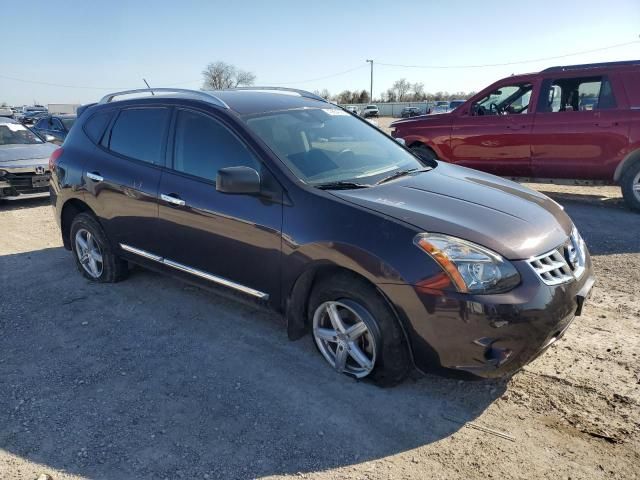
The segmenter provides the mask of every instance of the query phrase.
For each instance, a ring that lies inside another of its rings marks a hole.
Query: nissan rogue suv
[[[407,145],[425,157],[435,158],[517,180],[568,183],[619,184],[628,206],[640,211],[640,61],[630,61],[554,67],[535,73],[508,77],[493,84],[447,114],[398,121],[391,124],[393,137],[405,139]]]
[[[338,372],[388,385],[400,381],[413,366],[421,370],[446,368],[486,377],[506,376],[522,367],[561,337],[581,308],[594,282],[588,250],[575,225],[559,205],[542,194],[495,176],[441,162],[424,160],[364,120],[306,91],[251,88],[208,92],[164,89],[115,93],[81,110],[64,144],[51,155],[51,198],[65,247],[71,251],[79,272],[93,282],[115,282],[126,277],[131,262],[213,289],[222,289],[271,307],[285,315],[289,337],[295,339],[309,333],[325,361]]]

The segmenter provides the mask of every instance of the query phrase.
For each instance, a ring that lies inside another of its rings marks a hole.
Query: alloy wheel
[[[76,254],[80,263],[85,271],[92,277],[97,279],[102,275],[103,269],[103,258],[101,249],[94,236],[88,230],[81,228],[76,232],[75,239]]]
[[[632,187],[633,193],[637,200],[640,201],[640,170],[635,176],[632,183]]]
[[[362,313],[355,311],[361,309],[347,304],[352,302],[328,301],[318,306],[313,317],[313,333],[316,344],[327,361],[336,371],[349,374],[361,379],[370,374],[375,365],[376,357],[376,339],[362,317]]]

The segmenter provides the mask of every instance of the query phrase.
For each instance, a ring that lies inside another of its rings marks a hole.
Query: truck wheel
[[[629,207],[637,211],[640,211],[640,161],[635,161],[632,165],[627,168],[622,176],[620,184],[625,201]]]

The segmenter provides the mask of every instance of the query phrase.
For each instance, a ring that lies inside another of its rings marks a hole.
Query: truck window
[[[509,85],[502,86],[497,89],[473,104],[471,111],[473,116],[524,114],[528,113],[528,108],[532,90],[532,84],[528,83],[521,83],[523,84]]]
[[[588,111],[616,108],[616,101],[609,80],[603,76],[595,76],[591,77],[584,77],[553,79],[547,79],[543,84],[538,112],[547,112]]]

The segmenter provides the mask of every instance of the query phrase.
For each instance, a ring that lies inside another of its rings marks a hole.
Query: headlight
[[[440,234],[420,233],[414,239],[415,245],[428,254],[441,266],[456,290],[463,293],[485,294],[506,292],[520,283],[520,275],[511,263],[498,254],[471,242],[447,235]]]

